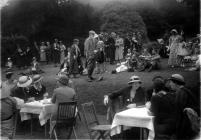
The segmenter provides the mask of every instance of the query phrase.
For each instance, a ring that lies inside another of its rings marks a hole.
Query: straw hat
[[[171,33],[176,32],[174,33],[178,33],[176,29],[172,29],[171,32]]]
[[[185,84],[185,81],[183,76],[179,74],[174,74],[168,79],[171,80],[176,81],[181,83],[184,84]]]
[[[140,76],[134,76],[136,75],[132,76],[131,76],[129,81],[128,84],[135,83],[136,82],[141,83],[141,81],[139,77]]]
[[[19,77],[19,79],[17,85],[19,87],[28,87],[30,84],[31,86],[32,80],[30,77],[26,76],[23,76]]]
[[[42,80],[43,78],[44,77],[38,74],[36,75],[34,75],[33,78],[33,83],[36,83]]]

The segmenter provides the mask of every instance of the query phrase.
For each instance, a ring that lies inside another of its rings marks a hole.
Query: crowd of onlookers
[[[84,43],[84,51],[82,54],[80,47],[80,43],[78,39],[74,39],[71,46],[66,46],[60,41],[56,38],[53,43],[47,42],[42,42],[39,44],[35,41],[33,47],[27,47],[23,50],[18,44],[16,52],[14,57],[8,59],[6,66],[9,68],[13,67],[12,59],[16,58],[16,63],[17,67],[22,68],[26,68],[31,66],[30,71],[33,73],[39,73],[43,72],[39,67],[39,63],[47,63],[54,62],[54,66],[60,65],[60,71],[65,72],[69,75],[73,75],[75,78],[77,74],[92,73],[92,69],[87,67],[87,63],[92,67],[96,67],[96,72],[99,73],[106,71],[106,67],[105,62],[110,62],[110,64],[116,64],[120,66],[118,70],[114,70],[114,74],[116,72],[128,70],[129,71],[143,71],[145,70],[149,71],[160,68],[160,57],[169,58],[168,63],[169,67],[185,67],[189,65],[193,67],[186,69],[189,70],[199,70],[200,66],[199,60],[200,50],[200,35],[190,40],[186,41],[183,32],[178,33],[176,29],[172,29],[169,34],[158,40],[154,43],[150,43],[149,45],[143,44],[142,36],[140,32],[129,34],[123,36],[117,33],[113,32],[109,34],[104,32],[98,34],[94,31],[90,31],[89,36]],[[91,54],[95,55],[95,63],[91,63],[89,57]],[[90,50],[97,51],[91,53]],[[84,57],[86,61],[82,61]],[[93,79],[91,75],[89,79]]]

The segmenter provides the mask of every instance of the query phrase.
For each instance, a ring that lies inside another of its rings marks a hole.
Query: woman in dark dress
[[[176,127],[175,122],[176,124],[175,109],[175,94],[169,93],[165,91],[165,86],[164,81],[160,79],[156,79],[153,86],[154,88],[153,92],[156,94],[151,98],[151,105],[150,110],[153,114],[155,117],[154,123],[155,135],[155,139],[168,139],[175,133]]]
[[[79,42],[79,40],[78,39],[74,39],[73,44],[71,47],[70,52],[70,68],[69,72],[70,76],[72,73],[75,79],[76,75],[77,74],[79,73],[78,58],[80,54],[80,50],[78,46]]]
[[[116,92],[111,93],[110,95],[106,95],[104,99],[104,104],[107,105],[109,100],[111,100],[111,104],[109,108],[108,109],[108,117],[109,121],[112,121],[114,116],[116,112],[118,112],[123,109],[129,108],[133,108],[137,106],[140,106],[145,105],[145,91],[143,87],[141,85],[141,81],[139,77],[137,76],[133,76],[129,79],[131,80],[127,83],[131,86],[129,86],[120,90]],[[123,139],[139,139],[140,137],[140,129],[135,127],[133,127],[133,128],[124,132],[123,133]],[[119,102],[117,101],[115,100],[119,100]]]

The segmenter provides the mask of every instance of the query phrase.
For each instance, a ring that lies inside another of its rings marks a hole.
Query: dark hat
[[[6,75],[12,75],[14,73],[11,71],[6,71]]]
[[[152,81],[157,80],[155,79],[160,79],[164,80],[164,78],[162,76],[158,75],[157,75],[153,77]]]
[[[65,75],[60,75],[57,79],[60,83],[67,86],[69,82],[69,78]]]
[[[80,41],[78,39],[74,39],[73,42],[76,43]]]
[[[138,82],[136,83],[141,83],[141,81],[139,77],[140,76],[134,76],[136,75],[132,76],[131,76],[129,80],[128,84],[134,83]]]
[[[179,74],[173,74],[169,79],[169,80],[176,81],[180,83],[185,84],[185,81],[183,76]]]
[[[32,60],[36,60],[36,57],[33,57]]]
[[[32,79],[33,79],[33,83],[36,83],[42,80],[43,78],[44,77],[38,74],[36,75],[34,75]]]

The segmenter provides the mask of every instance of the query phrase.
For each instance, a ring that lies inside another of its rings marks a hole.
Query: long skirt
[[[115,59],[116,61],[119,60],[123,59],[123,47],[120,47],[120,46],[116,48],[115,53]]]
[[[60,55],[60,63],[62,64],[64,60],[65,56],[65,52],[63,50]]]
[[[177,64],[177,46],[179,46],[175,43],[176,44],[172,44],[170,48],[170,53],[168,63],[169,66],[176,66]]]
[[[40,55],[40,61],[46,61],[46,52],[41,52]]]
[[[71,58],[70,63],[70,67],[69,74],[78,74],[79,72],[78,62],[77,59],[75,59]]]

